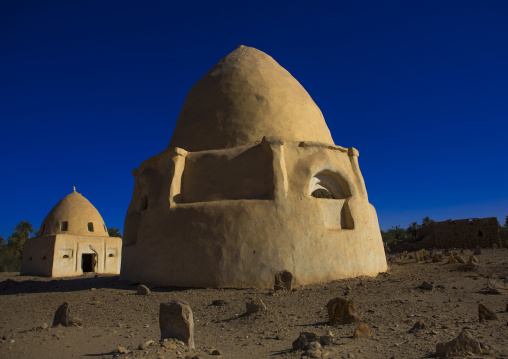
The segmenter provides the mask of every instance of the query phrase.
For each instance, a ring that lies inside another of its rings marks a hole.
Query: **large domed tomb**
[[[308,93],[290,74],[268,55],[253,48],[240,46],[210,69],[190,90],[184,102],[168,147],[161,153],[143,162],[133,173],[135,179],[133,195],[125,220],[121,278],[137,282],[148,282],[164,286],[235,288],[248,287],[273,288],[275,273],[284,270],[291,271],[296,286],[363,275],[374,276],[388,268],[375,209],[369,202],[363,178],[358,165],[358,150],[335,145],[321,112]]]
[[[21,268],[21,275],[32,275],[54,277],[74,276],[89,272],[119,274],[121,261],[122,239],[108,236],[107,228],[101,216],[95,207],[84,197],[75,190],[58,202],[43,220],[37,237],[29,238],[24,245]]]

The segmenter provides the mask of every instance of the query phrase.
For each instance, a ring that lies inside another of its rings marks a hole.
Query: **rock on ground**
[[[195,349],[194,338],[194,323],[193,314],[191,309],[187,302],[179,300],[175,300],[170,302],[160,304],[159,315],[159,322],[161,334],[161,339],[170,338],[175,338],[184,342],[191,350]]]
[[[71,325],[70,320],[70,306],[68,302],[64,302],[56,311],[54,316],[53,327],[54,327],[60,324],[66,327],[68,327]]]
[[[479,322],[482,322],[490,320],[498,320],[498,318],[495,313],[484,305],[483,304],[479,304],[478,307],[478,316]]]
[[[141,284],[137,286],[137,295],[147,295],[151,293],[150,289],[146,286]]]
[[[290,292],[292,289],[292,285],[293,277],[292,273],[286,270],[282,270],[284,271],[277,272],[275,275],[274,282],[274,291],[281,290]]]
[[[246,308],[247,314],[262,313],[263,313],[267,312],[267,308],[264,302],[260,299],[249,299],[246,303]]]
[[[451,341],[446,343],[438,343],[436,346],[436,356],[456,356],[458,355],[463,356],[480,355],[483,353],[481,343],[476,339],[465,329],[463,329],[459,336]]]
[[[358,317],[357,313],[357,309],[353,301],[338,297],[331,300],[327,303],[327,307],[330,325],[336,325],[356,323],[361,321]]]

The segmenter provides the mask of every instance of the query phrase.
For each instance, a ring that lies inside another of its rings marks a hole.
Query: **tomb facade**
[[[210,69],[190,90],[183,105],[167,149],[143,162],[133,173],[135,181],[133,195],[125,219],[121,278],[136,282],[152,283],[165,286],[233,288],[251,287],[274,288],[274,274],[284,270],[291,272],[295,286],[363,275],[373,276],[388,269],[375,208],[369,203],[365,185],[358,163],[358,150],[335,145],[321,111],[298,81],[268,55],[253,48],[240,46]]]

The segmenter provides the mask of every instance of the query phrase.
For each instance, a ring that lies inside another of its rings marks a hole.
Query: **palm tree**
[[[122,238],[122,234],[121,234],[119,229],[114,227],[110,227],[112,228],[108,228],[108,235],[111,237],[117,237]]]
[[[15,233],[19,233],[26,241],[28,239],[31,233],[34,233],[34,230],[30,222],[28,221],[22,221],[16,225],[15,228]]]
[[[422,221],[422,226],[427,225],[431,223],[435,223],[433,222],[435,221],[429,218],[431,217],[427,216],[423,218]]]
[[[412,222],[408,228],[406,229],[406,233],[410,236],[414,238],[416,238],[416,235],[417,231],[419,228],[420,227],[417,222]]]

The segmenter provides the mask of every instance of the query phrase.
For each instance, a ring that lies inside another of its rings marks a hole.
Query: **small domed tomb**
[[[33,275],[51,277],[75,276],[85,273],[99,273],[120,274],[122,239],[117,237],[110,237],[103,219],[95,207],[84,197],[74,189],[72,193],[66,196],[56,204],[43,221],[36,237],[29,238],[25,243],[22,258],[20,275]]]
[[[190,90],[184,102],[167,149],[142,163],[133,173],[135,179],[133,195],[125,220],[121,277],[134,282],[147,282],[167,286],[229,288],[273,288],[275,274],[285,270],[291,272],[294,285],[302,285],[364,275],[373,276],[388,269],[375,208],[369,203],[363,178],[358,165],[358,150],[335,145],[321,111],[298,81],[268,55],[253,48],[240,46],[210,69]]]

